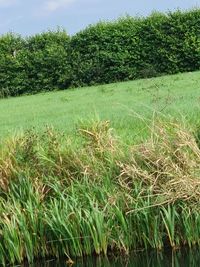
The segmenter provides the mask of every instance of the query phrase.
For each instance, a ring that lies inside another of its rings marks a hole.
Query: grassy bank
[[[198,144],[198,135],[184,125],[180,125],[175,121],[163,121],[155,119],[151,126],[147,123],[149,134],[145,142],[135,145],[125,145],[124,140],[115,135],[108,121],[100,121],[80,127],[76,135],[60,134],[49,128],[44,132],[29,131],[18,137],[14,137],[2,145],[0,161],[0,263],[19,263],[26,259],[30,262],[39,257],[60,257],[73,258],[79,256],[112,252],[128,254],[130,250],[153,248],[160,250],[164,247],[177,248],[182,245],[194,246],[200,244],[200,208],[199,204],[200,188],[200,150]],[[81,142],[75,142],[75,136],[77,136]]]
[[[140,120],[136,114],[140,114],[143,118],[147,118],[151,119],[154,111],[160,111],[166,115],[169,115],[177,118],[183,116],[193,124],[199,120],[200,116],[200,72],[188,73],[134,81],[107,85],[55,92],[30,96],[26,96],[0,100],[0,138],[4,138],[9,135],[12,136],[13,132],[17,132],[34,126],[38,131],[42,131],[45,125],[52,125],[57,129],[73,134],[76,126],[83,120],[92,120],[98,117],[102,120],[110,120],[112,126],[118,135],[127,142],[138,140],[145,136],[146,128],[144,123]]]

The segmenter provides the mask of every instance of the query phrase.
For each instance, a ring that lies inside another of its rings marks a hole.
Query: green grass
[[[190,123],[198,123],[200,116],[200,72],[188,73],[149,79],[92,87],[72,89],[64,91],[47,93],[31,96],[25,96],[14,98],[0,100],[0,137],[4,138],[9,135],[13,135],[14,132],[32,127],[39,129],[43,129],[45,125],[52,125],[57,129],[63,130],[69,133],[73,133],[75,127],[81,121],[89,120],[98,118],[102,120],[110,120],[112,125],[120,136],[129,141],[135,139],[135,140],[146,134],[143,129],[144,125],[140,119],[138,119],[138,114],[144,118],[151,118],[154,111],[160,111],[164,114],[171,115],[175,117],[179,117],[184,116]]]

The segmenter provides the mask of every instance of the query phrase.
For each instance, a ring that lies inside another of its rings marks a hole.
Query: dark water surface
[[[173,251],[159,252],[141,252],[136,254],[134,253],[129,257],[125,256],[117,257],[107,257],[109,258],[99,257],[87,258],[80,260],[76,260],[73,267],[170,267],[168,266],[177,267],[200,267],[200,249],[187,250],[172,252]],[[32,265],[24,265],[27,267],[29,266],[34,267],[65,267],[69,266],[66,261],[58,262],[54,260],[48,260],[50,261],[36,263]]]

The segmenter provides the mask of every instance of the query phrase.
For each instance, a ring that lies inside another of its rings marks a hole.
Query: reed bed
[[[75,139],[48,128],[41,134],[37,134],[34,130],[28,131],[22,135],[6,141],[1,147],[0,168],[0,259],[1,265],[20,263],[27,259],[29,263],[38,258],[59,258],[64,256],[68,259],[94,254],[122,253],[129,255],[130,251],[153,248],[159,250],[168,247],[176,249],[184,245],[191,247],[200,245],[200,153],[198,136],[186,127],[175,122],[155,122],[151,128],[148,139],[141,144],[126,146],[120,138],[115,136],[107,120],[80,127],[78,131],[78,141],[74,143]]]

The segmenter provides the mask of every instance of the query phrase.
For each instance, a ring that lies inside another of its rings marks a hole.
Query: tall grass
[[[18,137],[14,137],[2,145],[0,164],[0,260],[1,265],[19,263],[26,259],[31,262],[36,258],[53,257],[57,258],[65,256],[69,259],[94,254],[102,254],[106,255],[110,252],[128,254],[133,250],[153,248],[159,250],[168,247],[175,249],[183,245],[193,246],[200,245],[200,208],[199,204],[200,188],[200,151],[196,134],[175,122],[155,122],[149,134],[150,138],[141,144],[126,146],[119,138],[115,137],[108,121],[99,121],[79,128],[79,141],[74,145],[70,138],[49,128],[42,134],[38,134],[34,131],[29,131]]]

